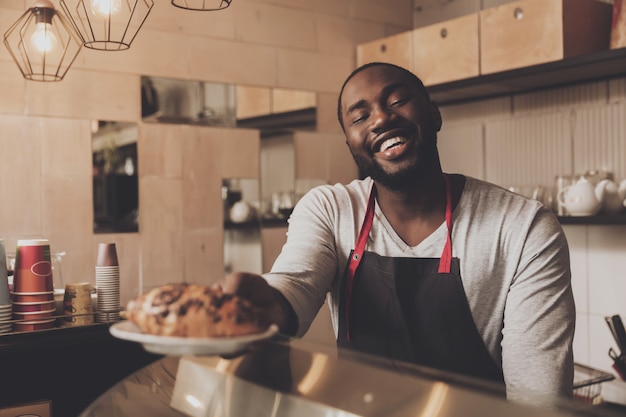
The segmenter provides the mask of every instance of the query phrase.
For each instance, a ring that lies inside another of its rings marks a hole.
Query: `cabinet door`
[[[377,40],[357,45],[357,66],[370,62],[374,62],[378,61],[392,63],[403,67],[409,69],[411,68],[411,37],[411,31],[401,33]]]
[[[419,28],[413,31],[413,70],[421,79],[426,86],[467,78],[479,76],[479,47],[478,14],[471,14],[466,16]]]

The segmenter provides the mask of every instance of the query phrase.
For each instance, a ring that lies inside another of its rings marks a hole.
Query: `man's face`
[[[390,188],[397,189],[415,181],[416,175],[426,172],[433,162],[437,162],[436,139],[437,133],[441,126],[441,120],[437,107],[429,101],[420,88],[408,75],[396,68],[384,66],[374,66],[365,69],[353,76],[344,87],[341,104],[341,113],[344,126],[347,144],[362,174],[370,176],[376,181]]]

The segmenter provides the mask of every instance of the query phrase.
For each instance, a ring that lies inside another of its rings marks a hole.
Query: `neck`
[[[440,170],[437,174],[428,176],[428,181],[418,180],[407,190],[392,190],[377,184],[377,203],[385,216],[395,231],[409,246],[414,247],[435,231],[445,220],[446,194],[446,187],[443,175]],[[448,176],[451,184],[452,204],[452,210],[457,205],[465,182],[464,176]]]
[[[406,188],[400,189],[391,189],[377,183],[377,200],[380,207],[384,214],[388,217],[395,217],[406,221],[412,219],[439,217],[444,215],[446,202],[446,188],[442,172],[440,171],[432,175],[424,176],[418,178]]]

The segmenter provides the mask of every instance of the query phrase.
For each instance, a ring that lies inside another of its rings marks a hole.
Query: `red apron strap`
[[[349,316],[351,296],[355,275],[365,249],[373,221],[375,210],[375,201],[376,193],[375,184],[373,184],[371,189],[365,216],[357,239],[355,247],[350,258],[345,279],[347,280],[345,288],[345,300],[344,298],[347,339],[349,342],[350,338],[349,324],[350,324]]]
[[[444,173],[443,175],[446,186],[446,203],[445,218],[447,229],[447,237],[441,257],[438,272],[441,273],[450,273],[452,254],[452,246],[451,242],[452,230],[452,203],[450,182],[448,176]]]

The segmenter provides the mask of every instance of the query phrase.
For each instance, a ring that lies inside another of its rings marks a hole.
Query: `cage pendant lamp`
[[[80,39],[67,19],[60,13],[56,11],[53,4],[47,0],[39,0],[20,17],[4,34],[4,43],[13,59],[16,63],[25,79],[37,81],[58,81],[62,80],[78,54],[82,45]]]
[[[153,0],[80,0],[75,3],[75,7],[68,7],[66,0],[60,0],[61,6],[81,38],[84,46],[95,50],[116,51],[129,49],[131,45],[145,21],[154,5]]]
[[[171,4],[175,6],[183,9],[199,11],[211,11],[225,9],[231,4],[232,0],[172,0]]]

